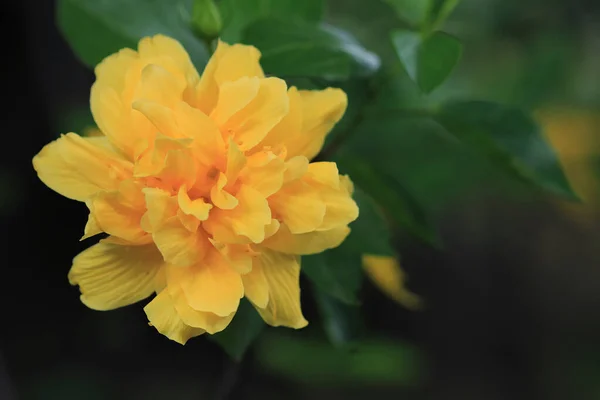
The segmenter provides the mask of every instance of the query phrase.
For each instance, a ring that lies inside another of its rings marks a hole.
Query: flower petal
[[[153,233],[152,237],[156,245],[167,263],[183,267],[192,265],[201,262],[206,254],[209,245],[208,238],[202,229],[195,232],[190,232],[182,223],[178,217],[172,217]]]
[[[297,234],[310,232],[315,230],[322,225],[326,210],[326,206],[317,190],[303,181],[297,180],[286,185],[278,192],[271,196],[268,200],[275,217],[287,225],[291,232]]]
[[[81,301],[88,307],[98,310],[109,310],[135,303],[148,297],[154,292],[154,280],[157,273],[164,263],[161,255],[154,245],[134,246],[124,246],[107,243],[101,242],[85,250],[74,258],[72,267],[69,273],[69,280],[72,285],[79,285],[81,293]]]
[[[142,190],[145,196],[145,199],[147,211],[143,216],[141,222],[142,228],[147,232],[151,233],[156,231],[160,228],[177,213],[177,200],[167,191],[157,188],[144,188]]]
[[[117,151],[113,150],[105,137],[83,138],[73,133],[69,133],[45,146],[33,159],[33,165],[40,179],[49,187],[64,196],[79,201],[84,201],[97,192],[108,190],[116,190],[120,180],[131,176],[132,165],[121,156]]]
[[[183,292],[180,287],[176,287],[175,289],[169,288],[169,292],[174,303],[174,306],[179,316],[184,323],[189,326],[202,329],[210,334],[214,334],[223,330],[229,325],[235,314],[234,312],[225,317],[219,316],[213,313],[197,311],[191,308]]]
[[[219,89],[219,96],[217,104],[215,108],[211,114],[211,118],[220,126],[225,125],[229,119],[249,104],[258,94],[261,83],[260,79],[256,77],[243,77],[235,81],[224,82]]]
[[[148,304],[143,308],[151,324],[157,331],[174,341],[183,345],[191,338],[203,334],[205,331],[199,328],[194,328],[185,324],[179,316],[175,308],[174,302],[169,293],[166,289],[161,292]]]
[[[224,123],[220,125],[223,132],[233,136],[240,149],[245,151],[251,149],[264,139],[270,130],[282,120],[289,110],[289,100],[287,94],[287,87],[285,81],[273,77],[259,80],[260,85],[257,94],[246,106],[235,113]],[[228,98],[219,98],[219,105],[223,102],[228,103],[233,101]],[[236,93],[231,94],[235,99]]]
[[[300,135],[294,137],[286,143],[288,150],[288,157],[292,157],[298,155],[303,155],[310,159],[314,158],[318,154],[322,147],[326,136],[337,122],[342,118],[347,106],[347,96],[343,90],[332,88],[326,88],[328,89],[311,91],[302,90],[298,91],[301,100],[300,105],[303,118],[302,121],[302,129]]]
[[[286,226],[282,224],[277,233],[270,238],[266,240],[261,245],[273,250],[289,254],[304,255],[317,254],[329,249],[334,248],[340,245],[350,233],[350,228],[346,226],[340,227],[325,231],[318,231],[299,234],[292,234]]]
[[[211,200],[215,207],[224,210],[229,210],[234,208],[238,206],[239,202],[237,198],[230,193],[224,189],[228,182],[225,173],[219,173],[218,179],[216,183],[212,188],[210,192],[210,196]]]
[[[255,258],[255,265],[260,265],[269,286],[269,298],[267,306],[263,309],[257,307],[257,310],[266,323],[273,326],[284,326],[297,329],[305,327],[308,323],[302,314],[300,302],[300,293],[299,280],[300,266],[298,257],[268,250],[264,250],[260,257]]]
[[[209,218],[203,225],[207,232],[211,233],[216,241],[224,243],[243,243],[245,238],[255,243],[259,243],[263,241],[265,237],[265,227],[271,223],[271,211],[267,202],[264,197],[256,190],[246,185],[242,185],[237,193],[237,197],[239,204],[234,208],[230,210],[224,210],[217,208],[212,210]]]
[[[269,286],[264,274],[261,263],[259,262],[254,262],[251,271],[243,275],[242,275],[245,297],[252,302],[254,306],[262,309],[266,308],[269,302]]]
[[[182,212],[187,215],[191,215],[198,219],[199,221],[203,221],[207,219],[209,215],[209,211],[213,208],[212,204],[208,203],[202,198],[191,200],[189,196],[185,185],[182,185],[179,190],[177,198],[179,206]]]
[[[225,317],[236,311],[240,301],[244,294],[244,290],[240,275],[229,267],[226,261],[218,252],[213,250],[203,262],[187,268],[177,267],[167,267],[167,278],[169,287],[181,287],[190,306],[197,311],[210,312]]]
[[[421,302],[420,298],[405,287],[405,275],[398,262],[395,257],[372,255],[365,254],[362,258],[364,268],[367,275],[376,286],[385,294],[399,303],[410,309],[416,309],[420,307]]]
[[[144,210],[144,205],[142,193],[127,193],[140,189],[127,186],[134,185],[131,181],[125,181],[121,183],[118,191],[106,192],[100,192],[95,195],[86,203],[92,214],[95,221],[96,226],[104,232],[122,239],[132,242],[146,241],[148,237],[147,233],[141,228],[141,221]]]
[[[251,165],[252,158],[262,155],[263,151],[259,153],[255,153],[249,160],[248,165],[240,174],[240,181],[244,184],[250,186],[267,198],[278,191],[282,187],[284,179],[284,173],[286,169],[286,166],[283,160],[272,153],[268,152],[271,156],[269,161],[258,165]]]
[[[219,95],[219,86],[226,82],[235,81],[243,77],[254,77],[263,78],[264,74],[258,61],[260,57],[260,52],[255,48],[251,46],[246,46],[238,44],[230,45],[219,40],[217,48],[206,66],[196,90],[195,102],[191,104],[208,115],[214,108]]]

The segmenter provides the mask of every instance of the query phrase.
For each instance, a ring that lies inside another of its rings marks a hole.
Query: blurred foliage
[[[361,264],[362,254],[396,256],[392,240],[399,232],[408,234],[433,247],[442,247],[434,217],[456,198],[489,186],[504,196],[546,193],[551,196],[600,200],[592,153],[600,155],[597,130],[600,59],[582,47],[599,44],[587,26],[571,26],[561,12],[577,14],[578,10],[557,1],[445,0],[221,0],[209,11],[222,22],[221,40],[256,45],[261,51],[264,70],[306,90],[331,86],[342,87],[349,96],[348,112],[329,137],[319,159],[337,161],[341,173],[349,174],[356,186],[355,197],[362,212],[345,244],[322,254],[303,257],[303,273],[311,285],[324,334],[335,345],[355,352],[338,352],[322,341],[309,341],[268,331],[259,341],[256,357],[268,371],[305,383],[342,382],[347,385],[374,382],[415,384],[421,378],[422,368],[418,351],[407,345],[367,340],[361,314],[363,270]],[[76,55],[90,68],[121,47],[134,47],[140,37],[162,32],[181,41],[199,70],[203,69],[212,47],[192,24],[192,1],[144,0],[58,0],[57,22]],[[263,326],[246,304],[227,331],[213,337],[234,358],[239,360]],[[588,106],[590,112],[542,110],[532,118],[531,113],[549,104],[564,102]],[[72,126],[61,131],[83,128],[79,112],[66,117]],[[583,167],[580,162],[584,153],[588,159]],[[535,123],[540,120],[546,132]]]

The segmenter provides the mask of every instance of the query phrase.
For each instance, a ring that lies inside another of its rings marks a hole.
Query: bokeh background
[[[366,282],[362,295],[365,332],[351,347],[333,348],[322,333],[310,296],[303,296],[305,313],[312,324],[301,332],[267,328],[241,364],[233,363],[215,343],[200,337],[183,347],[167,340],[148,326],[141,304],[106,313],[86,309],[78,300],[78,288],[70,287],[66,278],[72,257],[90,244],[78,241],[86,219],[86,207],[53,193],[36,178],[30,158],[61,132],[82,130],[89,124],[88,97],[94,75],[73,56],[54,23],[54,1],[27,0],[3,3],[2,112],[3,151],[0,160],[0,210],[3,256],[0,373],[0,399],[313,399],[492,399],[600,399],[600,216],[600,3],[595,0],[463,0],[443,28],[461,39],[466,48],[455,74],[429,98],[475,97],[516,105],[533,112],[558,152],[569,179],[583,203],[571,203],[549,196],[522,194],[516,183],[504,181],[482,160],[425,136],[398,153],[399,162],[406,162],[407,180],[437,224],[444,246],[438,249],[401,235],[396,243],[411,290],[421,296],[426,304],[422,311],[407,311]],[[364,45],[384,57],[390,56],[387,32],[395,21],[388,5],[375,0],[329,0],[326,19],[354,32]],[[402,89],[407,93],[417,90],[408,83]]]

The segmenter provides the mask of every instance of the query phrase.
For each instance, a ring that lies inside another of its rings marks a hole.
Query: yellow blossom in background
[[[70,132],[43,148],[32,162],[42,182],[68,198],[84,202],[90,211],[83,238],[104,232],[110,236],[76,256],[68,276],[71,283],[80,287],[82,303],[95,310],[109,310],[135,303],[157,293],[144,309],[151,324],[161,333],[180,343],[205,332],[212,334],[225,329],[234,316],[242,297],[246,297],[269,325],[301,328],[307,324],[300,307],[299,271],[301,255],[318,253],[339,245],[349,233],[348,224],[358,217],[358,209],[351,197],[352,185],[348,177],[339,175],[335,162],[309,162],[322,148],[325,137],[346,110],[347,98],[342,90],[329,88],[321,91],[301,91],[274,77],[265,78],[259,62],[260,52],[252,46],[220,44],[200,77],[182,46],[175,40],[159,35],[139,41],[138,50],[124,49],[106,58],[95,69],[96,79],[91,92],[91,110],[101,134],[82,137]]]
[[[405,274],[395,257],[365,254],[362,257],[363,266],[367,276],[384,294],[409,309],[414,310],[421,307],[421,299],[415,294],[409,291],[405,286]]]

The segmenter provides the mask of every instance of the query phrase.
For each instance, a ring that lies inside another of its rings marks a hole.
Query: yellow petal
[[[236,44],[231,46],[219,40],[217,48],[206,66],[196,90],[195,101],[192,105],[204,112],[205,114],[209,114],[215,106],[219,95],[219,86],[226,82],[230,82],[238,80],[243,77],[254,77],[263,78],[264,75],[258,61],[260,57],[260,53],[255,47]]]
[[[147,211],[142,218],[141,224],[143,229],[147,232],[151,233],[156,231],[160,228],[177,213],[177,200],[167,191],[157,188],[144,188],[142,191],[144,192]]]
[[[231,313],[230,315],[223,317],[212,313],[197,311],[190,307],[184,294],[180,287],[169,288],[169,292],[174,303],[174,306],[183,323],[189,326],[202,329],[210,334],[214,334],[223,330],[227,327],[236,313]]]
[[[301,134],[287,142],[288,152],[288,157],[292,157],[298,155],[303,155],[310,159],[314,158],[318,154],[322,147],[326,136],[337,122],[342,118],[347,106],[347,96],[342,90],[333,88],[326,88],[328,89],[317,91],[309,91],[301,90],[298,92],[300,96],[300,106],[302,110],[302,127]]]
[[[326,186],[334,189],[338,189],[340,184],[340,177],[339,172],[337,166],[335,162],[315,162],[309,164],[304,178],[310,182],[312,182]]]
[[[260,262],[254,262],[251,271],[243,275],[242,275],[245,297],[256,307],[263,309],[267,307],[269,300],[269,286],[262,269]]]
[[[268,132],[288,113],[289,107],[289,100],[287,94],[287,89],[285,81],[277,78],[266,78],[259,81],[260,84],[258,92],[249,104],[230,117],[221,127],[222,131],[233,136],[235,141],[243,151],[251,149],[264,139]],[[223,99],[224,102],[229,102],[229,99]],[[221,104],[221,97],[218,104]],[[235,97],[235,92],[231,94]]]
[[[224,125],[237,113],[249,104],[258,94],[261,83],[260,79],[255,77],[244,77],[235,81],[225,82],[219,87],[219,96],[217,104],[215,108],[211,114],[211,118],[220,126]]]
[[[285,165],[286,169],[284,173],[284,183],[288,183],[292,181],[297,180],[303,177],[306,173],[308,169],[309,162],[307,158],[303,156],[295,156],[286,161]]]
[[[124,95],[116,91],[113,87],[107,86],[106,82],[98,78],[91,88],[90,104],[92,113],[95,121],[97,125],[110,141],[118,148],[131,160],[135,159],[136,152],[140,145],[140,142],[151,141],[155,138],[156,129],[148,119],[142,114],[131,107],[131,99],[125,99]]]
[[[270,238],[266,240],[261,245],[273,250],[290,254],[307,255],[320,253],[328,249],[334,248],[338,246],[343,242],[350,232],[350,227],[344,226],[325,231],[318,231],[299,234],[292,234],[286,226],[282,224],[277,233]]]
[[[238,199],[224,189],[227,184],[227,178],[225,174],[219,172],[219,176],[216,184],[212,188],[210,194],[212,203],[218,208],[224,210],[229,210],[237,207],[239,202]]]
[[[179,316],[175,308],[174,302],[166,289],[161,292],[148,304],[143,308],[151,324],[157,331],[174,341],[183,345],[191,338],[201,335],[205,332],[203,329],[191,327],[185,324]]]
[[[214,78],[218,85],[222,85],[224,82],[233,81],[245,77],[256,77],[263,78],[264,74],[260,65],[259,60],[261,55],[258,49],[252,46],[242,45],[241,44],[227,45],[219,41],[217,52],[221,46],[223,50],[219,60],[219,64],[215,72]]]
[[[317,190],[304,182],[298,180],[285,185],[280,191],[271,196],[268,200],[275,217],[287,225],[290,231],[297,234],[310,232],[315,230],[322,225],[326,210],[326,206]]]
[[[278,191],[282,187],[284,179],[284,173],[286,169],[286,166],[283,160],[270,152],[264,152],[256,153],[249,159],[248,166],[240,173],[240,181],[244,184],[250,186],[267,198]],[[263,153],[267,153],[271,156],[269,160],[260,164],[252,164],[252,158],[263,155]]]
[[[233,140],[230,139],[228,153],[227,158],[227,162],[225,174],[227,178],[227,183],[230,188],[236,181],[241,170],[243,169],[247,162],[247,160],[244,154]]]
[[[134,94],[133,101],[142,99],[154,102],[170,108],[176,105],[181,99],[187,83],[182,76],[173,75],[166,69],[159,65],[153,64],[149,64],[142,69],[141,78]]]
[[[189,196],[185,185],[182,185],[179,190],[177,199],[182,212],[188,215],[192,215],[200,221],[203,221],[207,219],[209,215],[209,212],[212,208],[212,204],[208,203],[202,198],[191,200]]]
[[[296,87],[290,87],[288,90],[289,110],[282,120],[268,133],[261,143],[262,146],[276,146],[282,144],[288,144],[291,140],[294,141],[299,137],[301,133],[303,116],[302,113],[302,100]]]
[[[231,210],[213,209],[209,218],[203,225],[208,232],[211,233],[216,241],[225,243],[244,243],[243,238],[246,238],[252,242],[259,243],[265,239],[265,229],[267,225],[271,224],[271,211],[267,202],[264,197],[256,190],[246,185],[242,185],[237,193],[237,197],[239,204]]]
[[[326,231],[348,225],[351,222],[357,219],[359,214],[358,206],[346,190],[342,188],[341,190],[328,190],[324,189],[320,190],[321,199],[322,199],[326,206],[326,211],[322,223],[317,230]]]
[[[211,166],[216,165],[220,167],[219,163],[219,159],[225,151],[225,142],[223,141],[221,133],[216,125],[207,115],[183,102],[180,102],[175,109],[174,113],[178,129],[181,134],[194,140],[191,147],[195,157],[200,163],[206,166]]]
[[[421,303],[420,298],[405,287],[405,275],[395,257],[372,255],[363,255],[362,260],[367,275],[376,286],[385,294],[399,303],[410,309],[416,309],[420,307]]]
[[[240,274],[247,274],[252,268],[252,258],[255,254],[250,245],[240,244],[224,244],[211,240],[212,244],[228,263],[231,268]]]
[[[226,261],[218,252],[213,249],[202,263],[187,268],[177,267],[167,267],[167,274],[168,285],[174,287],[181,286],[189,305],[196,311],[209,312],[225,317],[236,311],[240,300],[245,295],[240,275],[229,267]]]
[[[201,262],[206,254],[209,244],[207,236],[202,229],[195,232],[190,232],[181,222],[179,218],[173,217],[166,222],[157,230],[153,232],[152,236],[156,245],[162,254],[166,262],[178,266],[188,266]]]
[[[183,74],[190,85],[196,84],[199,80],[199,76],[187,53],[181,44],[177,41],[169,37],[162,35],[155,35],[155,36],[142,38],[138,45],[138,49],[140,57],[150,64],[157,64],[167,69],[172,73],[178,72]]]
[[[103,231],[109,234],[131,242],[135,242],[146,239],[147,234],[141,227],[141,221],[144,210],[144,201],[140,190],[139,195],[141,202],[136,198],[132,199],[133,193],[127,193],[128,189],[123,182],[120,186],[119,191],[97,193],[86,203],[95,220],[96,225]]]
[[[74,258],[72,267],[69,273],[69,280],[72,285],[79,285],[81,293],[81,299],[84,304],[93,309],[100,310],[109,310],[135,303],[148,297],[154,292],[154,282],[155,276],[164,263],[160,254],[154,245],[134,246],[120,246],[101,241],[101,242],[87,249]]]
[[[255,258],[255,265],[259,265],[263,272],[269,288],[269,297],[267,306],[263,309],[257,307],[257,310],[266,323],[273,326],[284,326],[297,329],[305,327],[308,323],[302,314],[300,302],[300,293],[299,280],[300,266],[298,257],[268,250],[264,250],[260,257]]]
[[[117,152],[111,149],[108,139],[103,137],[89,138],[83,138],[73,133],[68,133],[44,147],[33,159],[33,165],[40,179],[49,187],[64,196],[79,201],[84,201],[97,192],[108,190],[116,190],[120,181],[131,176],[132,165]]]

